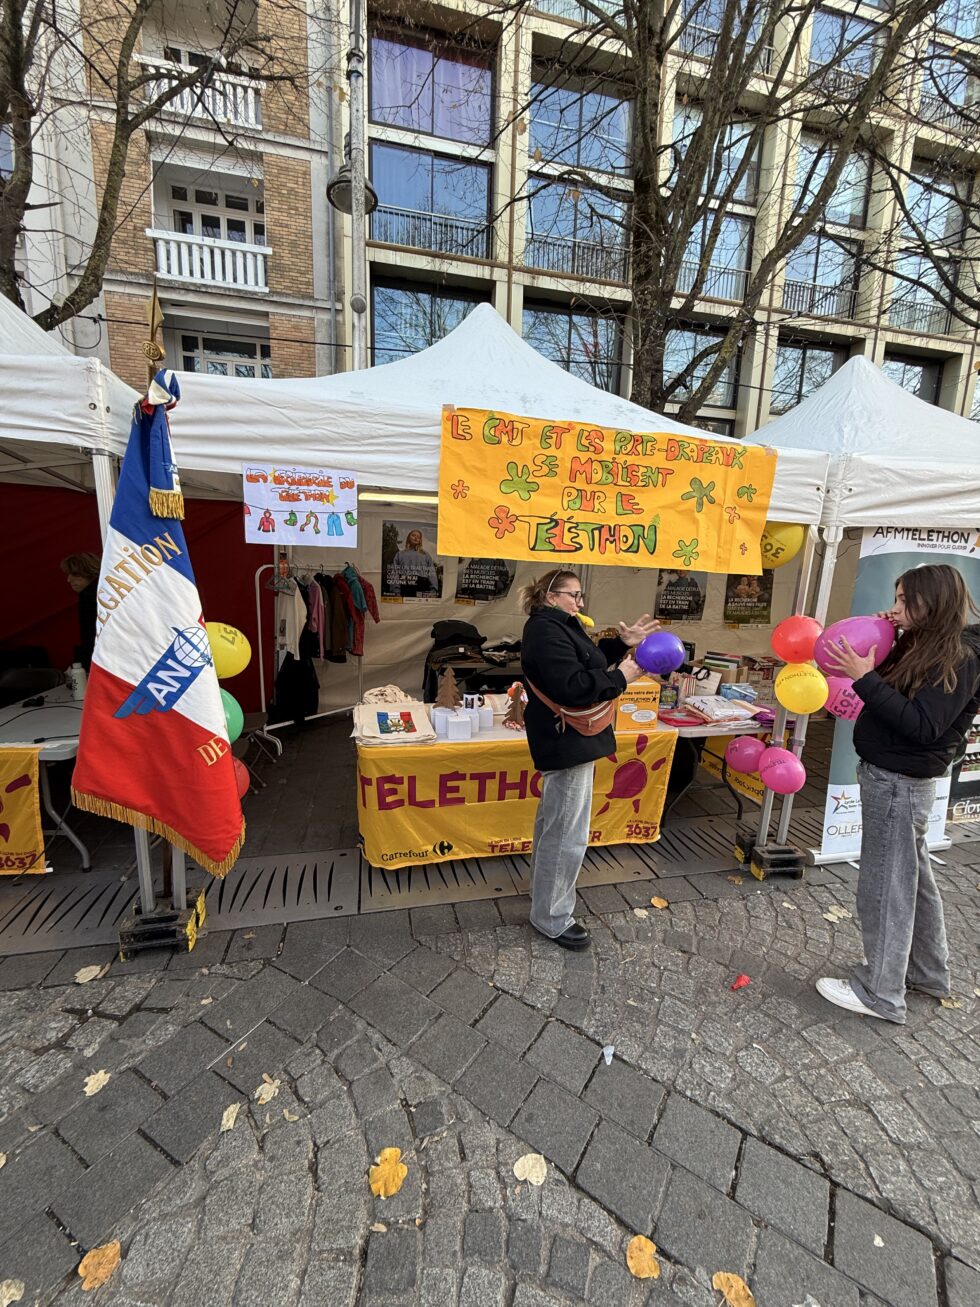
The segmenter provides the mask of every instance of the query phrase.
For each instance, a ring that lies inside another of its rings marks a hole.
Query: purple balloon
[[[876,665],[880,664],[890,652],[895,640],[895,630],[890,621],[873,617],[860,616],[843,619],[829,626],[817,637],[814,648],[814,659],[821,670],[830,675],[841,676],[841,669],[827,657],[832,650],[840,652],[838,641],[843,636],[859,656],[868,656],[872,647],[876,647],[875,659]]]
[[[797,793],[806,782],[806,773],[802,762],[789,750],[779,747],[768,747],[760,759],[759,774],[764,784],[776,793],[784,795]]]
[[[754,736],[734,737],[727,745],[725,751],[725,759],[730,769],[747,774],[758,774],[760,760],[767,747],[763,741]]]
[[[838,676],[828,676],[829,695],[825,706],[831,715],[844,720],[856,720],[863,707],[863,702],[853,688],[853,681],[849,678]]]
[[[685,660],[687,655],[683,642],[675,635],[669,632],[661,630],[652,633],[643,639],[636,648],[633,655],[638,665],[646,672],[658,675],[665,675],[678,669]]]

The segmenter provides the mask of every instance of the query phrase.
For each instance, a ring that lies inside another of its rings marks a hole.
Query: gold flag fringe
[[[77,808],[104,817],[135,826],[164,838],[190,856],[206,870],[217,878],[223,878],[234,865],[242,850],[245,839],[245,822],[243,817],[241,831],[228,855],[221,862],[216,862],[171,827],[146,814],[102,798],[79,791],[72,787],[71,791],[72,801]]]
[[[185,517],[182,491],[172,490],[167,491],[151,488],[149,496],[149,503],[151,511],[157,517],[181,520]]]

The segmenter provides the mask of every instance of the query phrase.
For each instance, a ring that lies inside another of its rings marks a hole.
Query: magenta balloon
[[[830,713],[836,717],[845,720],[855,720],[862,710],[863,702],[853,688],[853,682],[849,678],[838,676],[828,676],[827,680],[830,693],[825,706]]]
[[[634,659],[642,669],[651,674],[664,675],[677,670],[685,660],[687,655],[684,645],[677,636],[669,632],[661,630],[652,633],[643,639],[634,651]]]
[[[763,741],[753,736],[731,738],[725,749],[725,759],[729,768],[738,772],[749,774],[754,774],[758,773],[760,758],[767,748]]]
[[[806,771],[800,760],[789,750],[779,747],[769,747],[764,751],[759,764],[759,774],[764,784],[776,793],[784,795],[797,793],[806,782]]]
[[[891,650],[895,639],[895,629],[887,619],[860,616],[843,619],[827,627],[816,639],[813,657],[819,667],[827,674],[840,676],[840,669],[828,659],[828,652],[833,648],[838,648],[838,642],[842,635],[859,655],[867,657],[872,647],[876,647],[875,660],[877,665],[881,663]]]

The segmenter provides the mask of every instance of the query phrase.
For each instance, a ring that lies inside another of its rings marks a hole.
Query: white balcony
[[[246,77],[222,72],[215,72],[206,85],[186,89],[168,103],[163,112],[186,118],[191,118],[218,125],[253,130],[261,129],[261,104],[259,84]],[[155,59],[145,56],[133,56],[147,71],[154,74],[154,79],[146,85],[146,96],[152,99],[164,93],[178,78],[194,71],[191,66],[163,59]]]
[[[854,318],[856,303],[856,289],[845,285],[829,285],[807,282],[786,280],[783,288],[782,307],[798,313],[849,318]]]
[[[953,131],[965,132],[969,126],[969,107],[938,96],[923,92],[920,96],[919,117],[926,122],[938,128],[943,128]]]
[[[267,260],[270,253],[270,247],[149,229],[145,233],[154,241],[156,274],[162,278],[217,288],[265,293],[267,289]]]

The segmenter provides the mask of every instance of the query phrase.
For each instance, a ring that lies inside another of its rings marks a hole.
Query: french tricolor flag
[[[98,631],[83,709],[78,755],[71,787],[76,806],[162,835],[215,875],[223,876],[234,863],[244,843],[244,824],[216,673],[182,527],[183,502],[171,448],[167,412],[179,400],[179,386],[172,371],[157,372],[145,399],[137,404],[105,542],[98,591]]]

